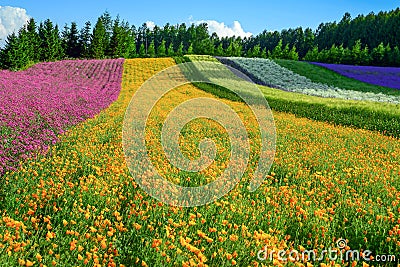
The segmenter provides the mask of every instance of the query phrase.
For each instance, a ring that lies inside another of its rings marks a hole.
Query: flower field
[[[318,65],[336,72],[344,76],[362,81],[368,83],[383,86],[400,90],[400,67],[386,67],[364,66],[358,66],[335,64],[329,64],[325,63],[311,62],[311,64]]]
[[[274,110],[293,114],[297,116],[330,123],[336,125],[355,127],[361,129],[366,129],[379,132],[385,135],[396,137],[400,137],[400,104],[394,104],[382,102],[353,100],[348,100],[337,98],[327,98],[292,92],[259,85],[259,87],[268,101],[269,106]],[[327,81],[331,84],[340,84],[349,90],[358,91],[359,93],[370,92],[399,97],[399,90],[369,85],[337,74],[332,76],[332,72],[327,70],[331,76],[319,80]],[[311,70],[306,74],[311,74],[314,80],[316,77],[323,78],[325,73],[320,71],[326,69],[303,62],[289,61],[284,61],[288,66],[295,65],[294,70],[305,69]],[[238,97],[222,88],[216,88],[202,84],[198,85],[204,90],[220,97],[238,101]],[[237,69],[251,77],[252,80],[260,84],[264,84],[248,71],[234,63],[228,58],[216,57],[222,62]],[[244,75],[234,71],[236,76],[240,76]]]
[[[25,71],[16,72],[0,71],[0,175],[6,171],[15,169],[17,162],[22,159],[35,156],[35,153],[45,151],[58,140],[57,136],[66,130],[71,126],[83,121],[88,118],[93,116],[117,99],[120,89],[122,75],[123,60],[87,60],[83,61],[68,61],[38,64]]]
[[[278,63],[279,65],[292,71],[300,75],[308,78],[314,82],[321,83],[338,87],[344,89],[363,92],[382,93],[390,95],[400,95],[400,90],[392,88],[376,85],[364,82],[344,76],[338,73],[321,66],[316,65],[309,62],[302,61],[298,61],[284,60],[274,59],[274,62]]]
[[[363,92],[344,89],[329,85],[314,82],[309,79],[281,66],[270,59],[254,58],[221,58],[222,62],[229,64],[233,63],[235,68],[237,66],[253,77],[260,83],[271,87],[304,94],[328,98],[337,98],[353,100],[384,102],[398,104],[400,103],[400,96],[388,95],[383,93]]]
[[[215,202],[203,206],[187,208],[168,206],[148,196],[138,185],[126,166],[121,137],[125,111],[133,95],[144,82],[157,72],[175,64],[172,58],[125,60],[123,65],[122,88],[107,99],[111,103],[120,92],[117,100],[94,116],[83,121],[84,116],[89,117],[86,109],[81,114],[81,123],[69,127],[50,148],[47,154],[39,154],[36,159],[26,159],[17,170],[5,173],[1,178],[4,182],[0,192],[0,266],[280,266],[288,265],[274,256],[273,261],[263,261],[257,258],[257,252],[266,246],[270,249],[297,250],[313,249],[317,252],[336,246],[337,239],[347,239],[347,247],[342,249],[372,250],[374,254],[400,254],[400,165],[400,143],[398,139],[375,132],[314,121],[274,110],[277,138],[275,159],[270,173],[259,189],[250,193],[247,188],[257,162],[260,144],[254,118],[248,107],[241,102],[217,98],[233,108],[241,119],[249,134],[251,148],[249,162],[242,180],[230,193]],[[201,97],[218,98],[190,84],[185,84],[166,94],[159,102],[150,115],[146,131],[146,143],[150,157],[158,171],[177,184],[189,186],[197,185],[216,179],[224,169],[230,153],[226,135],[220,125],[204,119],[195,120],[182,132],[180,138],[183,154],[192,159],[199,156],[197,146],[204,137],[215,140],[219,157],[210,167],[196,174],[181,172],[169,164],[160,146],[162,122],[172,108],[188,99]],[[109,76],[100,70],[111,61],[104,61],[94,73],[107,77],[118,76],[119,61],[113,61],[115,71]],[[319,266],[335,265],[325,259]],[[295,266],[307,266],[305,262],[297,262]],[[335,264],[342,266],[348,264],[337,260]]]

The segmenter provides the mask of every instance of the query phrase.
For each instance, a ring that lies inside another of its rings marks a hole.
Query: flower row
[[[265,85],[289,91],[322,97],[347,99],[352,100],[358,100],[393,103],[396,104],[400,103],[400,98],[397,96],[387,95],[382,93],[362,92],[352,90],[348,90],[320,83],[313,82],[309,79],[283,67],[271,60],[258,58],[229,58],[229,60],[244,70],[258,81]]]
[[[117,99],[121,86],[123,59],[115,60],[87,60],[50,62],[38,64],[27,70],[19,72],[1,71],[0,76],[0,174],[8,170],[13,170],[19,160],[32,156],[36,153],[46,151],[49,145],[57,141],[57,136],[71,126],[93,116]]]

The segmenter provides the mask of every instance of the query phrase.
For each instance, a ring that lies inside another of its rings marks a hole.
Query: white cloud
[[[199,21],[194,21],[193,23],[197,25],[203,23],[207,23],[210,34],[211,33],[215,32],[219,37],[230,37],[234,36],[238,37],[239,36],[243,38],[245,37],[249,37],[253,34],[250,32],[245,32],[242,27],[239,21],[234,21],[232,26],[230,27],[223,22],[219,22],[214,20],[203,20]]]
[[[147,21],[146,23],[147,27],[151,30],[153,30],[156,25],[155,24],[153,21]]]
[[[6,6],[0,6],[0,47],[4,45],[6,37],[13,32],[17,32],[30,18],[27,14],[25,9],[16,7]]]

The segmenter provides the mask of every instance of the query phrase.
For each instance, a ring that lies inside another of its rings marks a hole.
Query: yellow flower
[[[73,239],[74,240],[70,242],[70,250],[72,251],[76,249],[77,240]]]
[[[40,262],[42,261],[42,257],[38,252],[36,255],[36,259]]]
[[[140,224],[134,223],[133,225],[136,230],[140,230],[142,227]]]
[[[100,244],[100,245],[102,249],[106,249],[107,248],[107,244],[104,239],[103,239]]]
[[[229,238],[231,241],[235,241],[234,242],[238,240],[238,236],[233,234],[232,235],[231,234]]]

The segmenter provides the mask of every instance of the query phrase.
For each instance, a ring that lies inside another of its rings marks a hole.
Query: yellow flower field
[[[251,194],[247,189],[260,147],[259,136],[250,111],[243,103],[221,100],[237,111],[251,137],[251,151],[249,165],[242,180],[228,195],[213,203],[204,206],[187,208],[168,206],[151,198],[138,186],[126,167],[121,137],[125,111],[135,91],[155,73],[175,64],[171,58],[125,60],[122,89],[118,100],[97,116],[78,125],[62,136],[60,142],[53,146],[47,155],[22,164],[19,171],[5,174],[6,183],[0,205],[0,266],[253,266],[312,266],[304,261],[290,263],[280,260],[277,254],[264,260],[258,258],[259,251],[267,246],[268,250],[317,250],[336,248],[338,239],[346,239],[344,250],[371,250],[375,254],[400,254],[400,144],[399,140],[373,132],[337,126],[298,117],[289,114],[274,112],[277,134],[277,146],[275,160],[270,173],[260,188]],[[189,158],[198,158],[197,144],[203,137],[209,137],[216,142],[219,157],[211,166],[198,174],[180,172],[168,163],[159,144],[162,123],[171,108],[190,98],[213,96],[190,85],[184,85],[166,95],[151,114],[146,137],[150,157],[161,173],[174,183],[195,186],[207,183],[217,178],[225,168],[229,155],[229,143],[220,125],[204,119],[197,120],[190,124],[181,137],[182,152]],[[356,261],[345,262],[325,260],[313,264],[323,266],[354,266]]]

